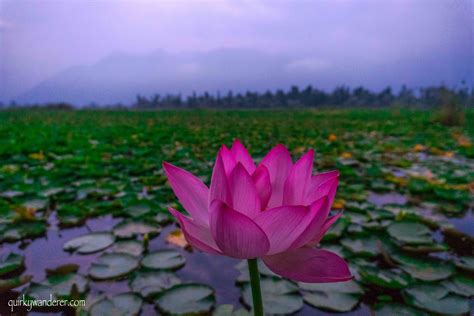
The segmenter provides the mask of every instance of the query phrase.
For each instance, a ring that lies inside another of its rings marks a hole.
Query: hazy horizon
[[[255,91],[286,89],[292,84],[301,86],[310,85],[329,91],[340,84],[355,87],[361,85],[377,91],[388,85],[397,90],[403,83],[413,88],[442,84],[458,86],[464,81],[471,87],[473,82],[473,6],[470,0],[441,1],[437,0],[401,1],[192,1],[130,1],[88,0],[64,1],[0,0],[0,102],[15,100],[27,103],[55,101],[64,101],[83,104],[91,102],[103,103],[128,102],[137,94],[209,92],[247,89]]]

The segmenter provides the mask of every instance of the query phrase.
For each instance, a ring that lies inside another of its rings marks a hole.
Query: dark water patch
[[[456,227],[456,229],[465,234],[470,236],[474,238],[474,216],[473,211],[474,210],[470,209],[461,217],[448,217],[447,220]]]
[[[88,255],[72,254],[63,250],[64,243],[71,239],[94,231],[103,230],[110,231],[114,225],[121,220],[109,216],[111,215],[89,219],[84,226],[63,229],[59,229],[58,222],[53,212],[48,221],[49,225],[46,236],[27,242],[6,243],[2,245],[2,251],[9,251],[21,254],[25,257],[24,275],[29,275],[33,276],[32,282],[40,282],[44,280],[46,276],[46,269],[51,269],[66,264],[76,264],[80,266],[78,272],[85,275],[90,265],[101,253],[97,253]],[[27,284],[12,291],[4,293],[0,296],[0,315],[8,315],[11,313],[8,304],[9,300],[18,298],[21,293],[28,285]],[[111,282],[103,285],[96,282],[90,282],[90,290],[97,293],[101,291],[109,293],[122,292],[124,287],[120,282]],[[31,312],[27,315],[55,315],[56,313]],[[26,315],[26,309],[19,308],[18,315]],[[70,311],[64,310],[65,314],[68,315]]]
[[[231,304],[237,307],[241,306],[239,301],[240,293],[239,288],[235,286],[235,281],[240,273],[233,267],[240,262],[239,260],[226,257],[213,255],[196,251],[191,252],[181,249],[182,254],[186,257],[186,265],[176,273],[180,279],[186,282],[195,282],[207,284],[214,288],[216,295],[217,304]],[[175,225],[169,225],[163,229],[161,234],[150,242],[149,250],[152,251],[169,248],[176,250],[176,247],[166,243],[165,238],[169,233],[177,228]]]

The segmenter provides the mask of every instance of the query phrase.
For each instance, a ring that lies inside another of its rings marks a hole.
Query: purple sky
[[[377,74],[370,72],[385,64],[419,63],[427,69],[439,66],[439,70],[425,76],[421,74],[413,76],[407,71],[383,75],[383,84],[399,85],[402,81],[414,87],[444,82],[449,85],[458,85],[464,79],[472,84],[473,72],[473,2],[468,0],[428,0],[318,1],[314,0],[270,1],[248,0],[199,1],[187,0],[162,1],[142,0],[41,0],[0,0],[0,101],[7,101],[17,97],[49,78],[75,65],[94,65],[111,54],[124,53],[140,56],[161,50],[171,54],[208,52],[223,48],[241,48],[289,57],[288,69],[302,69],[313,72],[320,82],[334,68],[349,61],[355,68],[337,74],[341,84],[361,84],[378,89]]]

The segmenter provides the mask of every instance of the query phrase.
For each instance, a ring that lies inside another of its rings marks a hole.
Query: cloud
[[[3,30],[12,29],[14,26],[14,24],[4,19],[0,18],[0,31]]]
[[[316,58],[302,58],[304,59],[299,59],[289,62],[286,67],[289,71],[301,71],[316,72],[322,70],[324,70],[330,68],[331,64],[327,61],[322,59]]]
[[[195,62],[191,62],[189,63],[185,63],[178,65],[176,71],[177,69],[178,74],[180,74],[186,76],[190,76],[195,75],[199,73],[201,69],[201,65],[199,63]]]

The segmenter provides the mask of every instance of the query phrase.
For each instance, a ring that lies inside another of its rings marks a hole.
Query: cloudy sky
[[[323,88],[329,88],[336,83],[352,85],[362,84],[374,89],[390,84],[396,86],[405,83],[415,87],[441,83],[458,86],[462,80],[473,81],[473,0],[363,0],[341,1],[294,0],[288,1],[232,0],[212,1],[184,0],[164,1],[142,0],[0,0],[0,101],[6,102],[21,95],[45,81],[75,66],[87,65],[92,66],[114,54],[123,53],[140,57],[162,50],[170,55],[207,53],[221,49],[243,49],[272,55],[285,56],[288,70],[292,67],[312,72],[318,83],[325,82],[325,77],[335,73]],[[382,65],[393,65],[385,73],[377,79]],[[280,88],[275,86],[267,86],[271,89]]]

